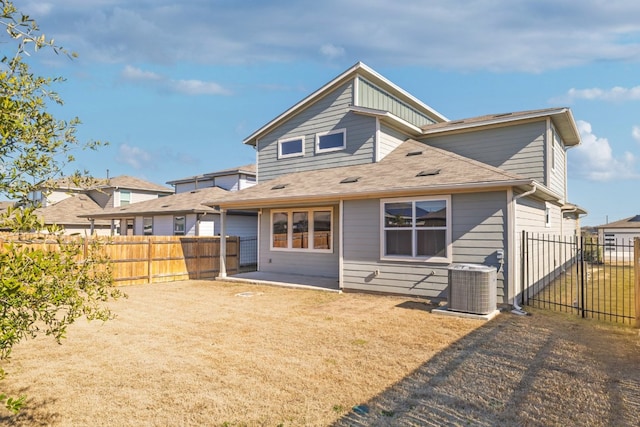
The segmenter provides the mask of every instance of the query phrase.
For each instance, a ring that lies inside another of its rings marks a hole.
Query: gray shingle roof
[[[631,217],[630,217],[617,221],[597,226],[596,228],[604,228],[633,229],[640,229],[640,215],[636,215]]]
[[[217,187],[209,187],[187,192],[179,193],[146,201],[134,203],[129,205],[106,209],[102,210],[98,209],[90,213],[82,215],[95,218],[120,218],[146,214],[150,215],[154,215],[186,213],[215,213],[218,211],[209,206],[205,206],[203,202],[225,197],[228,191]]]
[[[412,140],[407,140],[380,162],[353,166],[330,168],[289,174],[228,195],[223,199],[216,201],[206,201],[207,205],[219,205],[226,208],[256,207],[268,204],[288,204],[295,201],[299,202],[334,201],[340,198],[391,197],[414,194],[420,192],[449,192],[462,190],[496,188],[530,184],[532,180],[474,160]]]
[[[36,215],[44,219],[45,224],[74,225],[89,226],[90,222],[88,218],[80,216],[100,209],[100,205],[86,195],[73,195],[56,203],[43,208],[39,208],[35,210]],[[95,224],[100,225],[104,225],[109,224],[109,221],[96,221]]]

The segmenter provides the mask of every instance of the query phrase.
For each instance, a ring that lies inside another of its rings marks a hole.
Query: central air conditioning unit
[[[489,314],[495,311],[497,306],[497,269],[493,267],[477,264],[454,264],[448,268],[448,306],[449,310],[475,314]]]

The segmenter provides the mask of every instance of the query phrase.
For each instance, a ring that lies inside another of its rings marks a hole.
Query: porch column
[[[226,265],[226,210],[221,208],[220,211],[220,269],[218,277],[223,278],[227,278]]]

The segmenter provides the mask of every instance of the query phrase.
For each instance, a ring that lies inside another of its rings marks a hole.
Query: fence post
[[[152,248],[153,244],[151,238],[148,238],[148,248],[147,267],[148,283],[152,283]]]
[[[635,327],[640,329],[640,238],[636,237],[634,240],[634,266],[635,288]]]

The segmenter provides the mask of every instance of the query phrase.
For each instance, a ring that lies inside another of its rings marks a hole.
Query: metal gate
[[[522,299],[523,304],[531,306],[576,314],[584,318],[592,318],[614,322],[640,325],[640,311],[638,304],[640,282],[638,278],[639,262],[634,256],[639,242],[609,239],[605,242],[599,242],[596,236],[555,236],[523,232],[521,244],[521,267]]]

